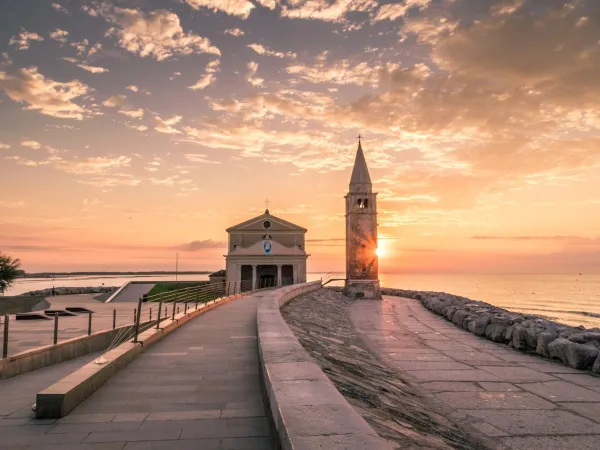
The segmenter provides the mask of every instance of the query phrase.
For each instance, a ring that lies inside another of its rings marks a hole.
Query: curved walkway
[[[596,450],[600,441],[600,378],[535,356],[526,354],[473,335],[425,309],[417,300],[385,296],[382,302],[367,300],[356,301],[351,308],[351,319],[356,329],[369,345],[388,364],[432,396],[433,400],[454,419],[498,441],[498,448],[556,450],[561,449]]]
[[[257,302],[263,294],[258,293],[233,300],[196,318],[150,348],[112,378],[69,415],[57,421],[33,420],[27,424],[1,427],[0,449],[7,445],[17,448],[37,447],[56,443],[56,448],[81,449],[99,448],[122,449],[240,449],[270,450],[275,441],[265,412],[259,372],[256,325]]]

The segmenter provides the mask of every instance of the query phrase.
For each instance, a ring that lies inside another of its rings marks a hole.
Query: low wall
[[[90,335],[81,336],[60,342],[55,345],[51,345],[43,346],[12,355],[5,359],[0,360],[0,379],[8,378],[65,361],[94,352],[100,351],[108,348],[113,340],[121,329],[130,327],[131,325],[96,332]]]
[[[582,326],[574,327],[552,321],[537,315],[515,313],[483,302],[445,293],[407,290],[386,288],[382,290],[382,294],[411,298],[418,300],[428,309],[461,327],[475,334],[520,350],[535,353],[540,356],[559,360],[575,369],[589,370],[600,375],[600,328],[586,329]]]
[[[282,317],[279,308],[298,295],[320,289],[320,281],[276,289],[269,292],[260,300],[257,313],[258,340],[262,374],[271,412],[278,434],[282,450],[326,448],[330,450],[345,449],[386,449],[390,448],[344,398],[303,348]]]
[[[60,418],[66,416],[76,407],[107,381],[115,373],[134,359],[149,346],[197,316],[222,304],[246,294],[239,294],[233,296],[209,302],[185,313],[176,314],[174,320],[168,319],[160,323],[162,327],[158,329],[154,327],[140,334],[137,343],[127,342],[104,354],[105,364],[99,364],[91,362],[65,377],[37,394],[36,403],[36,418]]]

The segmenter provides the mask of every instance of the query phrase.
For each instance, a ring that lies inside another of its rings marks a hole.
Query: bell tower
[[[346,197],[346,279],[344,290],[344,294],[352,298],[381,299],[381,295],[378,275],[377,238],[377,212],[376,193],[373,193],[371,180],[362,148],[359,134],[359,142],[349,187],[349,191]]]

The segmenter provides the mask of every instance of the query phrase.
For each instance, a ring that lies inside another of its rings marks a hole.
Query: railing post
[[[91,335],[92,331],[92,311],[89,311],[88,316],[88,336]]]
[[[174,300],[172,312],[172,319],[174,322],[175,318],[175,312],[176,308],[177,300]]]
[[[157,324],[156,328],[159,329],[160,325],[161,318],[162,302],[162,298],[159,302],[158,312],[157,319]]]
[[[186,300],[184,308],[184,314],[187,314],[188,304]]]
[[[133,323],[135,324],[136,319],[137,315],[137,308],[134,308],[133,317]]]
[[[137,343],[138,341],[139,326],[141,313],[143,299],[140,297],[138,301],[137,316],[136,314],[135,326],[134,343]]]
[[[53,341],[54,345],[56,345],[58,340],[58,313],[55,313],[54,318],[54,330]]]
[[[116,309],[113,309],[113,331],[116,327]]]
[[[152,308],[149,308],[149,321],[152,321]]]
[[[3,348],[3,358],[6,359],[8,355],[8,346],[9,326],[9,315],[5,315],[4,318],[5,319],[4,324]]]

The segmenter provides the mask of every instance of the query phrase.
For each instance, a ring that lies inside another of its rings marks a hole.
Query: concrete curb
[[[66,416],[119,370],[128,364],[152,344],[199,315],[229,301],[253,293],[247,292],[205,303],[193,310],[176,315],[174,320],[168,319],[162,322],[160,329],[152,328],[138,335],[138,343],[127,342],[102,355],[107,362],[101,365],[94,362],[89,363],[45,389],[37,394],[36,403],[36,418],[60,418]]]
[[[5,379],[75,358],[90,353],[103,350],[109,347],[112,341],[122,328],[131,328],[132,324],[112,329],[98,331],[89,335],[80,336],[59,342],[55,345],[50,345],[42,346],[19,353],[8,356],[8,358],[0,360],[0,379]]]
[[[320,289],[322,284],[318,281],[281,288],[270,292],[260,300],[257,313],[258,341],[262,374],[273,420],[278,433],[279,442],[283,450],[307,450],[318,449],[339,450],[366,449],[381,450],[390,448],[344,398],[303,348],[281,315],[279,308],[298,295]]]

